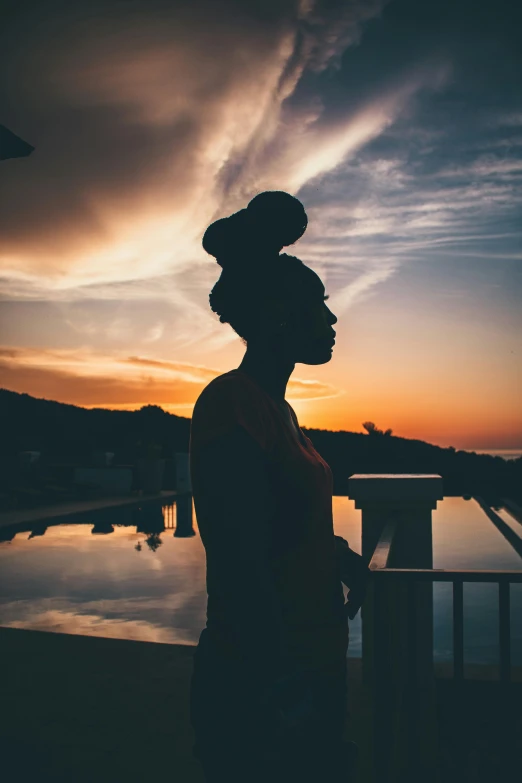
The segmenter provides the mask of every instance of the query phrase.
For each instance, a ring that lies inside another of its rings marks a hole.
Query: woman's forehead
[[[299,271],[296,282],[296,292],[298,296],[307,299],[321,299],[325,294],[325,287],[319,276],[311,269],[308,267],[304,266]]]

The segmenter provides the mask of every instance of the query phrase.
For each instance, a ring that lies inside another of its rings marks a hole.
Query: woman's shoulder
[[[221,400],[229,400],[240,396],[246,392],[246,387],[245,380],[241,373],[231,370],[214,377],[202,390],[196,400],[195,407],[201,408],[203,406],[216,404]]]
[[[242,373],[233,370],[215,377],[204,387],[196,401],[192,416],[191,428],[193,445],[233,429],[239,425],[249,433],[265,449],[269,448],[276,436],[273,419],[263,397]]]

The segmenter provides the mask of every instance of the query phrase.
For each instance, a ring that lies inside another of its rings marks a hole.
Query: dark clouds
[[[9,123],[15,128],[23,128],[37,148],[32,168],[12,167],[3,170],[3,186],[9,194],[0,218],[3,240],[10,252],[28,248],[35,257],[46,247],[57,256],[69,256],[72,247],[110,239],[110,223],[104,211],[108,203],[116,203],[123,211],[153,195],[160,203],[167,201],[171,210],[190,197],[198,145],[204,142],[206,119],[211,121],[239,65],[238,43],[244,35],[239,19],[226,32],[219,27],[219,5],[200,4],[192,14],[189,5],[106,3],[98,5],[76,3],[73,7],[57,4],[54,16],[48,3],[34,9],[39,24],[28,26],[15,17],[9,46],[4,55],[14,78],[8,86]],[[252,59],[270,57],[272,49],[269,32],[279,37],[278,20],[267,19],[264,37],[256,26],[248,41]],[[153,114],[164,110],[168,116],[161,122]]]
[[[516,113],[521,72],[515,37],[522,12],[512,3],[482,4],[466,0],[420,3],[409,0],[284,1],[204,0],[181,2],[113,2],[7,4],[1,65],[12,77],[3,84],[2,104],[8,108],[4,120],[37,147],[30,159],[2,164],[1,255],[11,294],[32,281],[53,288],[149,277],[178,269],[182,259],[193,258],[202,225],[217,213],[231,209],[261,187],[303,188],[311,203],[320,204],[306,184],[376,137],[369,157],[403,157],[407,145],[392,144],[397,129],[446,136],[428,166],[440,167],[442,157],[454,155],[456,142],[485,139],[483,124]],[[146,239],[154,232],[154,216],[173,223],[160,246]],[[177,245],[180,230],[193,240],[193,250]],[[410,156],[418,141],[409,135],[406,155]],[[509,136],[499,135],[498,142],[509,142]]]
[[[2,188],[5,195],[0,223],[8,270],[12,272],[11,255],[31,276],[43,269],[52,276],[68,273],[72,254],[85,255],[87,250],[109,244],[116,230],[113,215],[143,214],[154,205],[173,214],[193,200],[198,202],[202,188],[212,193],[219,170],[233,148],[236,155],[245,144],[261,146],[267,141],[262,128],[250,127],[242,140],[241,128],[226,120],[232,106],[251,114],[252,91],[262,108],[259,120],[276,122],[277,106],[293,91],[305,67],[321,70],[359,35],[360,24],[380,9],[381,1],[319,2],[249,2],[210,0],[170,3],[154,2],[53,3],[10,5],[1,65],[11,74],[0,100],[7,106],[6,119],[15,132],[22,132],[37,147],[30,166],[4,166]],[[222,143],[224,147],[218,159],[205,153]],[[256,183],[254,173],[246,187]]]

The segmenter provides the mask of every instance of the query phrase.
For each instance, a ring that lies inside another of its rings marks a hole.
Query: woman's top
[[[348,643],[348,627],[333,528],[332,505],[333,482],[331,470],[299,427],[296,415],[289,405],[297,429],[292,428],[273,398],[243,371],[236,369],[215,378],[205,387],[196,401],[191,422],[190,443],[190,465],[193,494],[199,528],[207,555],[207,627],[226,629],[230,621],[230,609],[220,597],[218,587],[213,582],[209,563],[215,554],[210,550],[212,538],[208,527],[219,524],[219,519],[210,513],[198,518],[198,497],[205,492],[205,476],[201,473],[197,457],[203,446],[219,436],[240,426],[257,442],[263,452],[276,507],[275,517],[270,520],[271,565],[288,640],[290,655],[300,668],[328,669],[344,665]],[[229,489],[233,493],[233,476]]]

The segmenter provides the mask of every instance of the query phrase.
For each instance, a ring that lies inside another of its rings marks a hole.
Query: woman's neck
[[[249,346],[238,368],[254,379],[276,402],[284,402],[288,380],[295,367],[295,363],[281,357],[271,349]]]

